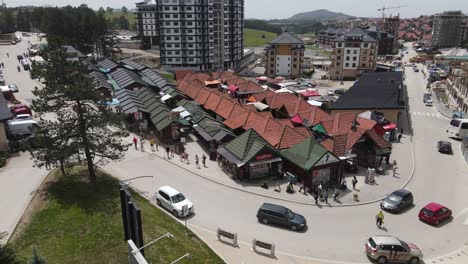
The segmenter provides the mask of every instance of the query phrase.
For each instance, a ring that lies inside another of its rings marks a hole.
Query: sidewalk
[[[216,161],[206,160],[206,167],[203,167],[201,160],[202,154],[208,155],[199,144],[196,137],[192,136],[188,143],[185,144],[186,151],[189,155],[189,164],[182,162],[177,154],[172,158],[168,159],[164,147],[159,146],[159,151],[151,151],[148,140],[145,143],[145,151],[135,150],[133,144],[128,151],[137,152],[133,154],[143,157],[149,153],[159,158],[151,160],[149,166],[154,166],[156,169],[161,162],[169,162],[188,171],[194,175],[209,181],[217,183],[226,187],[236,189],[253,194],[270,198],[298,203],[302,204],[315,205],[314,199],[310,194],[298,193],[299,186],[293,186],[296,192],[292,194],[286,193],[286,188],[288,184],[286,180],[275,180],[267,179],[253,182],[234,180],[226,174],[218,165]],[[413,166],[412,149],[410,137],[405,135],[400,143],[394,143],[390,161],[397,160],[397,172],[394,178],[390,163],[384,175],[375,175],[375,183],[371,184],[366,184],[364,180],[366,169],[361,167],[357,173],[344,173],[348,190],[339,194],[338,201],[334,202],[332,196],[334,190],[330,190],[328,202],[330,206],[348,206],[371,203],[380,200],[393,191],[401,188],[407,184],[412,175]],[[355,175],[358,181],[356,186],[356,190],[352,190],[351,177]],[[200,169],[195,166],[195,155],[198,155],[200,159]],[[267,189],[261,188],[260,185],[266,181],[270,187]],[[134,135],[131,135],[124,140],[129,143],[132,141]],[[358,202],[354,201],[353,194],[358,194]],[[280,192],[275,191],[276,186],[280,185]],[[325,202],[318,202],[322,204]]]

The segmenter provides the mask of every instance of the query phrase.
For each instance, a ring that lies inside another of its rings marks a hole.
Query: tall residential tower
[[[442,13],[434,15],[433,23],[432,40],[432,44],[440,48],[449,48],[457,46],[460,44],[460,35],[461,31],[462,23],[464,16],[461,11],[447,11]]]
[[[224,69],[235,69],[239,64],[243,55],[244,0],[147,0],[137,4],[137,29],[143,48],[160,49],[161,65],[168,68],[179,69],[209,70]]]

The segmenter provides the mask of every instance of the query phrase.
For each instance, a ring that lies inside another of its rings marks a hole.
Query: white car
[[[425,103],[426,106],[433,106],[433,103],[432,98],[431,100],[430,98],[426,100]]]
[[[177,217],[185,217],[189,215],[194,212],[194,206],[190,200],[186,199],[184,195],[175,189],[169,186],[162,186],[156,194],[156,201],[158,205],[165,208],[171,212]],[[184,206],[187,208],[184,210]]]
[[[327,93],[329,96],[334,96],[335,95],[335,91],[333,90],[328,90]]]

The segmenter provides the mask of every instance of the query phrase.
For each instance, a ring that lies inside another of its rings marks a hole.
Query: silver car
[[[383,264],[389,262],[409,263],[414,264],[418,264],[423,256],[420,249],[416,245],[411,243],[407,243],[395,237],[391,236],[371,236],[365,245],[365,252],[369,258]]]

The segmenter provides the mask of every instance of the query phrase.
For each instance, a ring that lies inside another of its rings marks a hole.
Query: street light
[[[166,233],[166,234],[152,241],[140,248],[136,249],[132,251],[132,254],[136,254],[135,253],[140,251],[140,250],[145,248],[150,245],[155,243],[160,240],[164,238],[171,238],[171,239],[175,237],[170,233]]]
[[[186,254],[182,256],[176,260],[170,263],[171,264],[173,264],[185,258],[190,259],[191,259],[191,255],[188,253],[186,253]]]

